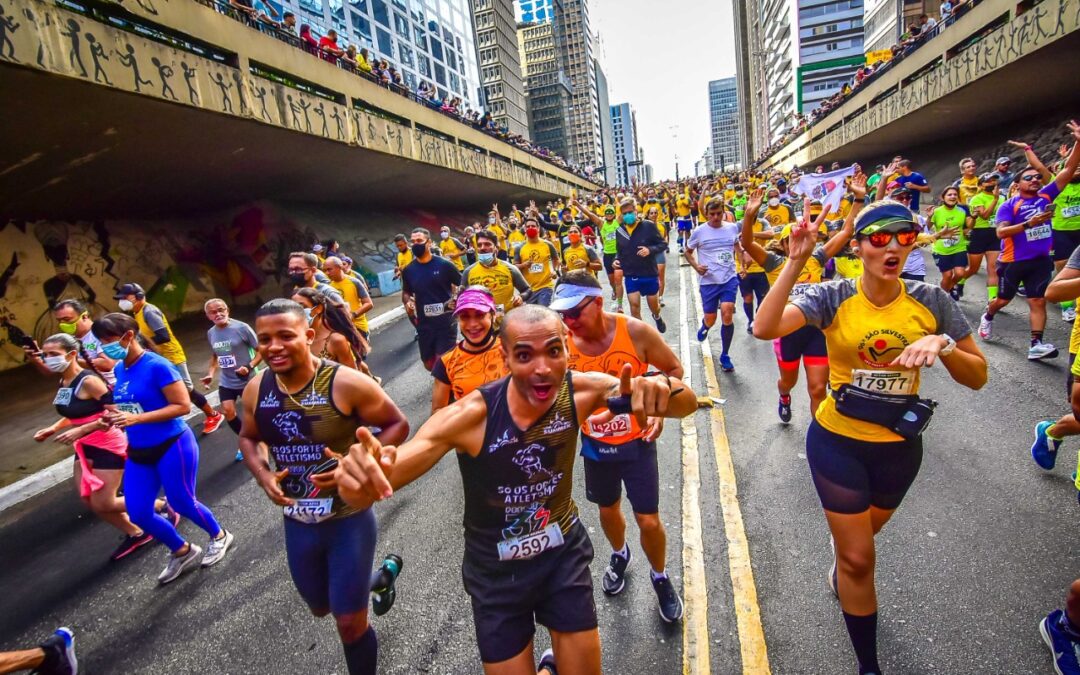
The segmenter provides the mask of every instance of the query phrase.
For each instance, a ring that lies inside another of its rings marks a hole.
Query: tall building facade
[[[601,66],[597,60],[595,67],[597,78],[597,87],[599,108],[602,112],[600,121],[603,175],[605,182],[610,185],[615,184],[617,179],[615,161],[614,139],[612,121],[610,112],[610,103],[607,79]]]
[[[572,86],[562,66],[559,31],[556,22],[550,21],[545,23],[519,24],[517,30],[520,58],[523,67],[530,134],[533,141],[565,158],[570,157],[569,111],[572,99]]]
[[[638,146],[636,122],[636,115],[629,103],[620,103],[609,107],[613,133],[616,173],[616,181],[618,185],[630,185],[633,179],[643,179],[642,162]]]
[[[738,90],[735,76],[718,80],[710,81],[708,85],[711,135],[712,164],[719,170],[730,168],[739,168],[743,167],[742,145],[740,141]]]
[[[920,15],[924,13],[939,19],[939,5],[925,0],[864,0],[863,14],[864,18],[864,43],[866,52],[888,49],[899,43],[901,35],[907,26],[917,23]]]
[[[505,127],[512,133],[529,137],[528,119],[514,14],[514,0],[472,0],[472,17],[476,38],[476,48],[484,97],[484,109],[490,112],[496,124]]]
[[[283,0],[280,6],[296,15],[298,23],[308,23],[316,34],[323,35],[332,28],[338,32],[340,46],[351,44],[368,48],[375,58],[386,60],[401,72],[406,85],[414,91],[422,80],[435,86],[443,98],[459,96],[468,106],[481,107],[482,96],[469,0]]]
[[[807,114],[852,80],[855,72],[865,62],[864,47],[863,0],[798,0],[799,28],[799,67],[797,73],[797,108]]]
[[[522,23],[543,23],[555,20],[555,9],[554,4],[555,0],[518,0]]]
[[[570,138],[571,148],[570,157],[582,167],[602,165],[602,150],[599,107],[593,44],[587,0],[564,0],[564,13],[565,49],[564,64],[573,88],[572,105],[570,113]],[[561,18],[556,11],[556,23]]]

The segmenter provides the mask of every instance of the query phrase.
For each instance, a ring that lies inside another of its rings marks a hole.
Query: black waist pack
[[[917,438],[923,433],[931,421],[937,402],[914,395],[901,395],[874,393],[844,383],[833,394],[837,411],[848,417],[880,425],[909,440]]]
[[[127,450],[127,458],[134,463],[142,465],[155,465],[177,441],[182,434],[179,434],[167,440],[149,447],[141,448],[137,448],[129,446]]]

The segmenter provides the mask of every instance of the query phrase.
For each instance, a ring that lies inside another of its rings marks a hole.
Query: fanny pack
[[[851,418],[880,425],[909,440],[917,438],[923,433],[931,421],[937,402],[914,395],[881,394],[872,392],[848,384],[844,384],[832,393],[838,412]]]
[[[144,465],[155,465],[177,441],[183,433],[183,432],[162,442],[154,445],[143,448],[137,448],[129,446],[127,452],[127,458],[134,463]]]

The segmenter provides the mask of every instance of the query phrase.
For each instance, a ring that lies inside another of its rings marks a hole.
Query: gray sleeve
[[[828,261],[828,257],[826,253],[823,245],[818,245],[812,253],[812,257],[813,257],[824,267]]]
[[[972,330],[970,324],[957,303],[940,286],[914,281],[906,281],[908,294],[914,299],[928,309],[935,318],[937,325],[936,334],[947,334],[955,340],[959,340],[971,334]]]
[[[515,288],[521,295],[531,291],[531,287],[524,277],[520,269],[513,265],[508,265],[511,272],[512,282]]]
[[[822,329],[827,328],[832,322],[841,304],[846,300],[856,294],[856,279],[843,279],[834,281],[808,285],[803,294],[792,299],[791,303],[802,311],[806,319],[807,324]]]
[[[470,274],[472,270],[478,263],[471,263],[473,264],[466,265],[462,271],[461,275],[462,281],[462,286],[466,287],[470,285],[468,280]]]
[[[165,328],[165,324],[163,315],[157,307],[148,304],[143,311],[143,318],[148,328],[155,333]]]
[[[761,267],[767,272],[773,272],[784,264],[786,258],[772,251],[766,251],[766,257]]]
[[[561,261],[559,253],[554,244],[547,240],[547,245],[549,249],[553,265]]]
[[[367,288],[365,284],[360,281],[356,279],[351,277],[347,277],[352,281],[356,288],[359,299],[363,300],[369,298],[369,293]]]
[[[595,250],[590,247],[586,247],[587,255],[591,263],[592,262],[599,262],[599,257]]]
[[[245,343],[253,349],[258,350],[258,339],[250,325],[241,322],[240,331],[245,342]]]
[[[1072,253],[1066,264],[1066,268],[1080,270],[1080,246]]]

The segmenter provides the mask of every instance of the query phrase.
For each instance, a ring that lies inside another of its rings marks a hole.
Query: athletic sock
[[[1045,433],[1048,438],[1054,441],[1060,442],[1064,440],[1064,436],[1059,438],[1051,434],[1050,431],[1055,425],[1050,426],[1052,427],[1048,427]]]
[[[988,298],[991,301],[998,297],[998,285],[987,286]]]
[[[1077,302],[1073,301],[1068,301],[1060,303],[1060,308],[1063,310],[1075,308]]]
[[[343,643],[343,648],[345,655],[349,675],[375,675],[377,665],[378,641],[374,627],[369,625],[368,630],[358,639],[350,643]]]
[[[728,353],[734,334],[734,324],[725,324],[721,326],[722,354],[726,355]]]
[[[666,570],[659,572],[655,570],[651,570],[651,577],[654,582],[658,580],[667,578]]]
[[[229,427],[238,435],[240,434],[242,427],[241,419],[237,416],[232,419],[227,419],[226,421]]]
[[[1031,345],[1034,346],[1042,342],[1043,335],[1043,331],[1036,331],[1032,330],[1031,333]]]
[[[877,612],[867,616],[855,616],[843,611],[843,616],[850,639],[858,661],[860,675],[868,673],[880,673],[877,657],[876,639],[877,631]]]
[[[628,559],[630,554],[628,544],[624,543],[624,545],[621,550],[614,550],[613,553],[623,558],[624,559]]]
[[[789,406],[791,402],[791,398],[790,394],[785,395],[781,394],[779,398],[781,402]]]
[[[749,322],[754,320],[754,308],[753,301],[749,302],[744,302],[743,305],[744,312]]]
[[[958,286],[964,286],[966,283],[967,277],[963,277],[965,278],[960,279],[957,283]]]

